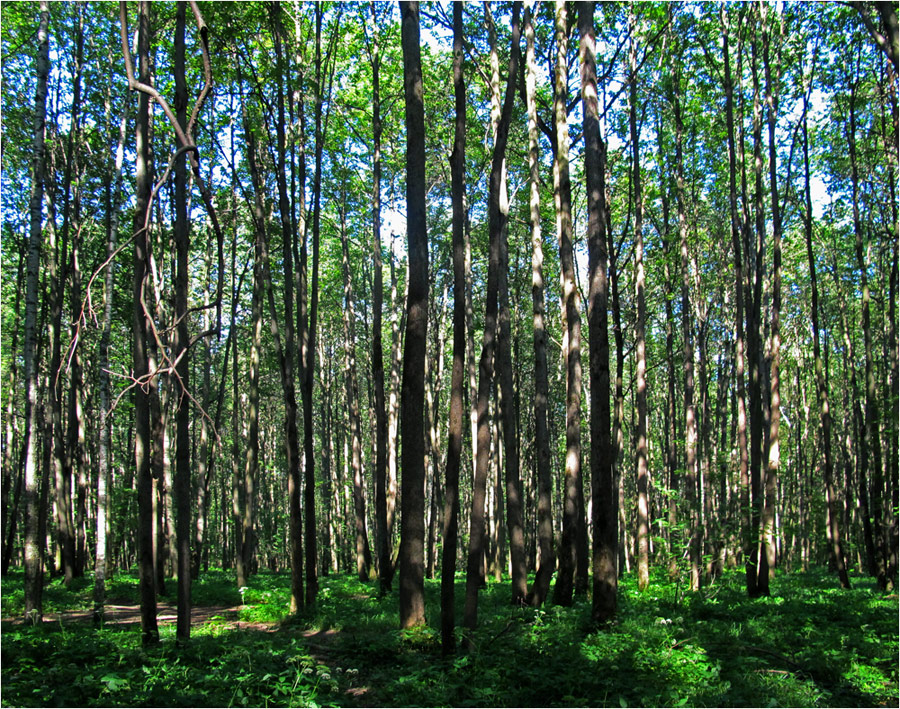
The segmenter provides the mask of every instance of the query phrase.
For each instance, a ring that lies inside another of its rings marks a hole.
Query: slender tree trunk
[[[284,75],[282,42],[283,30],[279,7],[272,5],[270,9],[274,27],[274,45],[279,76],[277,91],[277,123],[276,168],[282,243],[284,330],[284,346],[278,348],[285,408],[285,452],[288,470],[289,534],[291,553],[292,587],[302,585],[303,567],[302,542],[302,514],[300,500],[300,450],[297,419],[296,381],[294,371],[294,353],[296,349],[294,307],[294,287],[295,281],[293,257],[296,235],[293,228],[293,213],[286,182],[287,164],[284,87]],[[270,308],[272,312],[272,329],[278,328],[271,295]]]
[[[503,432],[507,526],[510,546],[512,601],[514,605],[524,604],[527,593],[527,576],[520,475],[519,470],[520,464],[511,343],[509,288],[508,222],[509,202],[507,191],[506,168],[504,154],[501,169],[498,198],[500,213],[498,292],[499,303],[496,366],[499,371],[499,411]],[[514,15],[513,42],[509,70],[511,76],[518,76],[519,46],[518,12]],[[510,95],[515,95],[515,85],[512,79],[508,82],[507,91]],[[506,111],[500,117],[507,122],[503,129],[508,133],[509,116],[510,112]],[[502,127],[498,125],[498,139]]]
[[[828,532],[831,559],[838,574],[842,589],[850,589],[850,583],[846,566],[839,521],[840,517],[834,485],[834,466],[832,450],[832,422],[828,392],[825,380],[820,343],[819,308],[819,297],[813,245],[813,218],[810,179],[807,116],[807,97],[804,96],[803,135],[803,156],[805,183],[805,199],[804,228],[811,294],[811,314],[817,395],[819,400],[822,431],[822,449],[824,461],[824,472],[828,518]]]
[[[399,561],[400,609],[400,625],[404,628],[425,625],[424,580],[424,387],[427,323],[429,260],[426,223],[424,91],[422,78],[418,2],[400,2],[407,136],[407,233],[409,264],[406,331],[403,362],[401,429],[400,434],[403,442],[401,456],[401,532]]]
[[[520,1],[513,4],[512,27],[512,39],[507,87],[494,146],[489,181],[488,221],[490,241],[483,341],[479,365],[479,375],[476,407],[478,424],[475,469],[466,579],[466,599],[463,624],[472,631],[477,625],[478,591],[481,584],[481,572],[485,540],[485,502],[488,467],[491,444],[489,408],[490,394],[494,371],[494,356],[499,300],[501,254],[502,250],[500,242],[503,238],[507,213],[503,204],[503,167],[513,104],[518,61],[520,32],[519,23]]]
[[[637,23],[634,13],[634,7],[632,3],[629,7],[630,49],[629,62],[631,74],[630,81],[629,122],[632,147],[632,182],[634,194],[635,214],[634,223],[635,295],[637,306],[637,317],[635,325],[636,381],[637,413],[636,468],[638,497],[637,509],[638,587],[642,592],[649,587],[649,549],[648,444],[645,322],[646,318],[645,277],[643,258],[643,198],[640,162],[640,136],[637,121]]]
[[[750,556],[750,546],[752,542],[750,535],[749,484],[749,457],[747,435],[746,392],[745,388],[744,277],[742,254],[741,223],[739,214],[736,181],[737,174],[734,117],[733,82],[731,73],[728,14],[724,6],[720,13],[722,28],[725,93],[726,97],[726,120],[728,136],[729,178],[729,198],[732,242],[735,276],[735,391],[737,414],[737,431],[738,463],[742,495],[741,508],[742,549],[746,561]],[[748,565],[747,574],[751,573]]]
[[[771,359],[770,378],[769,451],[762,525],[762,546],[757,583],[759,594],[769,595],[769,581],[773,577],[776,558],[775,511],[780,461],[779,431],[781,411],[780,388],[780,326],[782,261],[781,242],[782,225],[777,181],[776,142],[775,132],[778,107],[777,76],[773,79],[769,50],[771,41],[770,28],[763,28],[763,56],[766,85],[766,100],[768,112],[769,170],[772,211],[773,272],[772,281],[772,307],[769,355]]]
[[[190,360],[188,318],[190,227],[188,220],[188,177],[185,153],[180,153],[175,164],[175,220],[174,229],[176,253],[175,313],[177,323],[173,345],[176,359],[177,397],[175,493],[176,505],[177,583],[177,624],[176,637],[179,642],[186,642],[190,636],[191,614],[190,532],[191,520],[191,457],[190,424],[192,411],[188,394],[189,388]],[[174,80],[176,117],[183,129],[187,127],[187,88],[185,78],[185,32],[186,4],[177,5],[174,48],[175,52]]]
[[[745,212],[744,245],[748,260],[747,290],[749,297],[747,318],[748,360],[750,372],[750,441],[749,445],[750,473],[749,503],[750,507],[750,546],[746,569],[748,594],[752,599],[765,592],[758,588],[761,515],[763,492],[762,465],[764,416],[763,405],[762,361],[764,356],[761,333],[761,313],[764,270],[763,260],[764,256],[765,218],[762,167],[762,122],[758,73],[757,44],[755,38],[751,42],[751,71],[753,82],[753,113],[752,117],[754,178],[755,186],[754,209],[756,220],[755,226],[757,242],[754,260],[751,240],[753,234],[749,221],[749,201],[746,197],[746,185],[744,204]]]
[[[138,95],[138,110],[136,118],[136,203],[133,222],[134,244],[133,271],[133,375],[140,384],[134,387],[135,426],[135,469],[137,473],[138,507],[138,539],[139,553],[142,645],[146,646],[158,643],[157,610],[154,547],[154,489],[150,466],[151,436],[149,394],[143,389],[149,373],[147,346],[149,311],[145,304],[145,288],[149,274],[150,244],[148,228],[150,213],[151,176],[149,134],[150,111],[149,96],[141,90]],[[149,40],[150,32],[150,4],[144,0],[139,5],[138,34],[138,55],[140,82],[150,84]],[[127,6],[123,1],[120,5],[123,53],[129,54],[127,32]]]
[[[41,0],[36,55],[36,89],[33,119],[33,152],[31,172],[30,224],[27,254],[23,366],[25,385],[25,417],[23,430],[25,502],[25,576],[24,580],[25,610],[25,623],[40,625],[43,619],[42,601],[43,587],[43,541],[39,536],[39,490],[36,435],[38,428],[35,422],[38,390],[38,372],[36,356],[37,332],[38,294],[40,276],[40,253],[42,237],[42,207],[44,190],[45,154],[45,132],[48,77],[50,70],[48,29],[49,21],[49,2]]]
[[[351,439],[351,467],[353,478],[353,495],[355,522],[356,573],[360,581],[369,581],[372,563],[366,524],[365,497],[365,486],[362,462],[361,426],[359,408],[359,393],[356,372],[356,361],[354,329],[355,325],[354,304],[350,264],[349,241],[346,222],[346,195],[342,184],[340,211],[340,233],[344,295],[343,321],[344,335],[345,374]]]
[[[578,493],[582,486],[581,471],[581,382],[582,372],[580,343],[581,326],[572,242],[571,187],[568,162],[569,140],[566,111],[567,95],[567,69],[568,23],[566,6],[564,0],[556,0],[556,43],[557,47],[554,107],[556,158],[554,165],[554,186],[560,256],[563,321],[563,347],[566,376],[566,438],[565,483],[562,532],[558,562],[559,566],[553,599],[558,605],[571,605],[577,559],[576,546],[578,531]]]
[[[681,297],[681,313],[682,325],[685,421],[685,482],[689,530],[690,584],[692,592],[700,589],[700,542],[697,509],[698,498],[696,446],[697,442],[697,426],[694,399],[694,364],[693,331],[691,320],[690,291],[690,264],[688,238],[688,229],[685,199],[685,184],[683,158],[683,139],[684,129],[681,110],[680,70],[673,76],[674,88],[671,96],[675,123],[675,154],[676,207],[678,215],[682,276]]]
[[[862,325],[865,353],[865,376],[866,380],[865,421],[861,444],[861,468],[866,471],[872,483],[871,508],[874,549],[874,574],[881,589],[887,588],[885,528],[882,509],[884,488],[883,482],[882,454],[879,421],[880,414],[876,386],[870,308],[870,291],[868,283],[866,250],[864,230],[860,212],[858,161],[856,139],[856,93],[857,83],[855,79],[851,85],[849,104],[849,121],[847,136],[851,173],[852,203],[856,258],[859,271],[859,284],[862,296]]]
[[[391,541],[387,523],[387,462],[388,426],[386,409],[382,334],[383,282],[381,224],[381,183],[382,161],[381,154],[382,126],[380,108],[380,76],[381,56],[377,32],[372,32],[370,59],[372,71],[373,180],[372,191],[373,247],[373,313],[372,372],[375,394],[375,494],[376,544],[380,594],[390,593],[392,582]],[[373,2],[371,6],[373,23],[377,24],[377,4]]]
[[[463,16],[463,3],[453,3],[453,75],[455,106],[454,143],[451,157],[453,296],[453,361],[452,365],[448,430],[448,448],[445,475],[445,490],[442,535],[443,542],[441,566],[441,619],[442,653],[446,656],[455,652],[455,579],[459,522],[459,471],[462,454],[463,434],[464,363],[466,343],[465,302],[465,247],[464,243],[465,215],[464,205],[465,187],[466,94],[464,79]]]
[[[617,548],[618,498],[613,471],[613,451],[611,438],[608,324],[608,304],[605,178],[605,166],[600,134],[594,38],[593,3],[582,3],[579,7],[578,20],[585,145],[585,170],[587,181],[588,215],[589,288],[588,303],[590,358],[591,449],[590,453],[593,549],[592,619],[596,622],[607,622],[615,615],[617,602]]]
[[[535,365],[534,378],[535,453],[537,470],[538,500],[537,506],[540,561],[528,600],[531,605],[537,607],[543,604],[548,595],[552,576],[555,570],[556,562],[553,542],[551,456],[548,414],[549,393],[546,342],[543,266],[543,251],[540,218],[540,176],[536,95],[537,73],[535,58],[535,37],[532,19],[533,0],[526,4],[524,20],[526,43],[526,91],[528,116],[530,185],[530,212],[532,259],[532,297]]]

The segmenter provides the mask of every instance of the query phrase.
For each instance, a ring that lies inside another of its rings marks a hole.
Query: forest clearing
[[[1,361],[3,704],[140,705],[876,706],[897,704],[900,425],[898,13],[893,2],[277,2],[2,2]]]

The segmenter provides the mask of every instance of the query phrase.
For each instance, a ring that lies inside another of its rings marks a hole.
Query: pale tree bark
[[[463,3],[453,3],[453,78],[455,107],[454,140],[451,163],[453,295],[453,359],[451,375],[447,459],[445,471],[445,490],[442,535],[443,542],[441,566],[441,626],[442,654],[446,656],[455,652],[455,578],[459,522],[459,476],[463,439],[463,409],[464,365],[466,344],[465,301],[465,247],[464,243],[465,215],[464,204],[465,184],[466,96],[464,77],[463,20]]]
[[[23,372],[25,384],[25,417],[23,431],[25,457],[24,466],[25,501],[25,575],[24,584],[25,606],[25,622],[36,625],[42,623],[43,565],[43,542],[39,535],[39,482],[37,476],[36,410],[38,389],[38,370],[36,365],[38,296],[40,273],[40,255],[42,236],[42,207],[44,190],[45,156],[45,131],[48,78],[50,70],[48,29],[49,21],[49,2],[42,0],[40,4],[40,17],[37,35],[35,104],[33,116],[33,148],[31,174],[30,221],[27,254],[25,304]]]
[[[700,589],[700,536],[697,518],[698,487],[697,482],[697,425],[694,398],[694,364],[693,331],[691,320],[690,287],[691,283],[683,152],[683,140],[684,130],[681,107],[680,67],[676,67],[671,97],[675,128],[675,167],[676,205],[679,232],[682,280],[681,291],[681,310],[683,349],[684,400],[685,422],[685,485],[689,531],[690,587],[693,592]]]
[[[632,181],[635,208],[634,219],[635,297],[637,306],[637,316],[635,328],[637,426],[635,451],[637,484],[637,555],[638,587],[642,592],[649,587],[649,551],[648,446],[646,360],[646,347],[645,334],[646,312],[643,230],[643,198],[640,161],[640,137],[637,118],[637,25],[633,2],[629,7],[630,50],[629,56],[630,76],[629,123],[632,151]]]
[[[587,180],[589,276],[588,308],[590,356],[589,370],[590,378],[591,489],[593,540],[592,619],[596,622],[606,622],[615,615],[617,606],[618,498],[613,469],[613,450],[611,437],[609,353],[608,330],[608,303],[605,165],[600,133],[594,33],[593,2],[579,4],[578,25],[580,37],[580,58],[585,147],[585,171]]]
[[[50,390],[49,409],[52,449],[51,455],[56,497],[56,532],[65,584],[67,588],[77,574],[76,555],[76,538],[72,494],[72,453],[77,441],[77,428],[71,428],[71,438],[64,429],[63,413],[64,393],[63,389],[62,328],[65,287],[69,274],[68,256],[72,218],[72,187],[75,164],[75,143],[78,133],[81,90],[80,51],[76,45],[75,62],[72,89],[73,103],[65,155],[62,202],[62,223],[58,240],[54,227],[49,227],[50,247],[48,270],[50,285],[49,303],[50,319]],[[55,218],[55,194],[50,186],[51,198],[50,215]]]
[[[2,522],[0,528],[3,537],[2,550],[2,576],[7,575],[12,555],[12,543],[15,536],[23,482],[23,470],[24,456],[16,454],[14,449],[18,446],[18,418],[15,414],[18,398],[15,393],[20,382],[17,357],[12,357],[9,366],[8,393],[5,411],[2,472]],[[22,290],[19,286],[14,297],[12,334],[10,352],[17,353],[19,348],[19,335],[21,331],[21,314]],[[28,248],[27,237],[23,235],[22,242],[18,249],[19,253],[16,277],[16,284],[22,284]],[[11,491],[13,496],[12,505],[10,510],[10,495]]]
[[[773,255],[771,321],[769,355],[771,359],[770,368],[770,404],[767,469],[762,524],[760,562],[757,583],[759,592],[763,595],[769,595],[769,581],[773,577],[776,560],[775,513],[780,457],[780,444],[779,440],[781,408],[780,391],[780,349],[781,341],[780,328],[782,261],[782,222],[777,181],[776,140],[775,132],[778,107],[777,83],[780,77],[773,75],[770,51],[772,27],[765,27],[765,17],[763,17],[763,57],[765,77],[769,150],[769,174],[772,216],[772,233]]]
[[[546,342],[543,266],[543,245],[540,220],[540,187],[538,130],[536,100],[537,71],[535,57],[535,37],[532,15],[535,0],[525,3],[524,29],[526,40],[526,100],[528,116],[530,186],[529,200],[532,255],[532,299],[535,365],[534,377],[535,381],[534,409],[535,423],[535,451],[538,485],[538,501],[537,506],[540,561],[528,600],[535,607],[542,605],[548,596],[551,581],[556,565],[553,537],[551,459],[548,413],[549,393]]]
[[[402,1],[400,6],[407,136],[407,233],[409,264],[406,331],[403,361],[401,428],[401,528],[399,561],[400,611],[400,625],[404,628],[425,625],[424,582],[424,402],[429,260],[426,223],[424,90],[422,77],[418,2]]]
[[[571,208],[571,185],[569,173],[569,137],[566,111],[568,67],[568,22],[566,6],[564,0],[557,0],[555,25],[557,53],[555,69],[554,113],[556,150],[554,166],[554,187],[560,257],[563,322],[563,351],[566,375],[566,445],[564,497],[562,531],[558,561],[559,565],[553,600],[560,605],[572,605],[577,554],[576,549],[579,516],[578,503],[582,483],[581,474],[581,390],[582,370],[580,344],[581,329],[573,247],[573,230]]]

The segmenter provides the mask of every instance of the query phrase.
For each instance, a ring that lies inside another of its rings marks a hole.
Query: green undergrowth
[[[509,583],[491,583],[480,594],[478,630],[472,635],[470,651],[445,659],[440,652],[439,581],[426,581],[427,627],[409,631],[398,630],[397,593],[379,598],[376,585],[345,576],[321,578],[317,606],[296,618],[287,618],[290,578],[285,574],[258,573],[240,590],[228,572],[210,571],[194,584],[194,606],[238,607],[193,627],[189,645],[176,646],[173,625],[161,625],[161,644],[143,650],[136,627],[108,624],[100,629],[70,620],[32,628],[3,622],[1,702],[5,706],[803,706],[896,706],[898,702],[898,596],[882,596],[866,578],[854,578],[854,590],[844,593],[826,572],[778,575],[771,598],[748,601],[737,573],[696,594],[687,594],[663,575],[653,577],[650,590],[639,595],[630,574],[622,580],[617,620],[599,628],[591,627],[589,599],[577,599],[572,607],[517,608],[509,605]],[[45,592],[45,613],[90,608],[91,582],[78,579],[69,591],[55,580]],[[22,609],[22,576],[12,572],[2,583],[3,617],[18,615]],[[122,604],[137,603],[137,579],[124,573],[109,581],[110,598]],[[462,618],[464,578],[457,576],[457,620]]]

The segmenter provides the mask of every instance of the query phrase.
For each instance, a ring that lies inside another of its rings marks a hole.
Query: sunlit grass
[[[87,623],[49,623],[37,629],[5,625],[2,640],[2,702],[9,705],[67,704],[89,706],[159,705],[228,706],[348,705],[645,706],[872,706],[897,704],[897,598],[880,595],[866,579],[854,578],[855,590],[843,593],[825,572],[777,576],[771,598],[748,601],[737,572],[698,594],[687,594],[663,573],[655,574],[649,591],[639,594],[630,575],[622,579],[618,618],[601,628],[591,627],[589,599],[580,598],[570,607],[519,608],[509,605],[509,583],[490,583],[480,594],[479,622],[470,653],[444,659],[440,651],[439,580],[426,580],[426,628],[399,630],[397,594],[380,597],[376,583],[364,583],[351,576],[321,577],[317,605],[289,619],[290,574],[259,573],[240,594],[230,572],[214,570],[194,583],[194,604],[239,609],[194,626],[188,647],[176,647],[173,624],[161,625],[161,645],[143,650],[137,630],[110,625],[96,631]],[[93,581],[87,578],[67,590],[56,581],[47,588],[47,604],[54,609],[89,607]],[[3,583],[3,616],[15,615],[22,604],[21,574],[12,573]],[[107,586],[120,604],[138,604],[136,578],[119,574]],[[462,617],[464,578],[457,577],[457,619]]]

